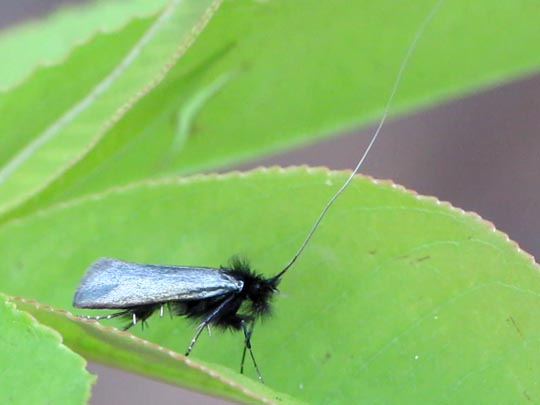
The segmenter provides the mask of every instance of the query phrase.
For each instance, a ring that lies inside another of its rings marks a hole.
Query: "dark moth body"
[[[245,346],[241,364],[243,368],[245,352],[247,348],[257,369],[251,349],[250,340],[255,320],[270,312],[270,302],[280,280],[279,275],[268,279],[252,271],[247,263],[234,258],[229,267],[218,268],[154,265],[128,262],[109,258],[101,258],[89,267],[76,290],[73,301],[73,307],[97,309],[117,309],[122,310],[106,316],[86,317],[94,319],[107,319],[119,316],[129,317],[132,321],[124,328],[127,329],[139,321],[143,323],[157,310],[163,316],[163,309],[166,305],[173,315],[183,316],[200,322],[195,335],[186,352],[188,356],[203,328],[212,325],[223,329],[244,330]]]

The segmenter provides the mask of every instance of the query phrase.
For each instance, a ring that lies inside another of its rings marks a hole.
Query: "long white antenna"
[[[337,199],[349,185],[354,177],[358,172],[379,135],[388,115],[389,111],[391,105],[411,56],[426,27],[434,16],[444,0],[437,0],[419,26],[408,47],[399,69],[397,76],[385,106],[382,117],[377,128],[372,136],[370,141],[358,163],[347,179],[337,192],[332,196],[325,206],[301,245],[297,252],[285,267],[273,278],[278,279],[292,266],[302,253],[320,224],[329,209]]]

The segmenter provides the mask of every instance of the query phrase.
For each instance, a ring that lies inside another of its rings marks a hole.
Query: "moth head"
[[[242,293],[247,300],[246,305],[247,309],[254,315],[261,315],[269,312],[272,298],[278,291],[277,287],[280,281],[279,277],[266,278],[266,277],[253,271],[248,262],[244,260],[234,257],[231,261],[230,267],[228,271],[237,279],[243,281],[243,286]]]
[[[251,303],[252,312],[256,314],[263,314],[269,312],[272,298],[273,298],[274,294],[278,292],[276,279],[270,278],[268,279],[261,275],[255,275],[253,281],[246,286],[246,293],[247,297]]]

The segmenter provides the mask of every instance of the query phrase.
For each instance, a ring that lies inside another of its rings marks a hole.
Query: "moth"
[[[241,364],[242,373],[247,350],[249,353],[261,382],[262,377],[252,351],[251,337],[256,320],[270,313],[271,302],[284,271],[272,277],[268,278],[253,271],[248,263],[238,258],[232,258],[230,266],[217,268],[146,264],[129,262],[111,258],[101,258],[89,267],[76,290],[73,301],[73,306],[79,308],[102,309],[116,309],[120,311],[105,316],[86,316],[85,318],[98,320],[119,317],[129,317],[131,321],[125,326],[125,330],[139,322],[143,323],[158,310],[162,317],[166,305],[172,314],[199,321],[195,334],[186,350],[185,355],[189,355],[201,333],[206,327],[215,326],[221,329],[243,331],[245,340]]]

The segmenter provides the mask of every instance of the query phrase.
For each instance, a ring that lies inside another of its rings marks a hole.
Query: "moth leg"
[[[191,353],[192,349],[199,337],[202,331],[206,326],[208,321],[207,322],[207,318],[197,327],[196,332],[189,345],[186,351],[185,356],[187,357]]]
[[[129,323],[123,327],[123,330],[127,330],[138,323],[141,323],[142,330],[144,330],[144,327],[148,327],[146,321],[159,307],[159,305],[149,305],[145,306],[142,306],[130,308],[127,315],[131,318]]]
[[[130,311],[129,310],[125,310],[123,311],[106,315],[91,316],[87,315],[80,315],[79,317],[83,319],[97,320],[117,318],[116,317],[127,315]]]
[[[132,315],[132,323],[127,326],[129,327],[124,330],[126,330],[132,326],[134,326],[136,325],[138,321],[136,312],[133,312]],[[144,330],[145,327],[148,327],[148,325],[146,321],[147,319],[147,317],[141,317],[140,321],[141,325],[141,330]]]
[[[240,372],[242,374],[244,374],[244,368],[245,358],[247,350],[247,346],[248,345],[244,344],[243,351],[241,359],[241,363]]]
[[[136,325],[137,321],[137,313],[132,310],[131,310],[125,315],[131,316],[131,322],[130,322],[121,329],[125,331],[126,331],[132,327],[132,326]]]
[[[186,351],[185,356],[187,357],[191,353],[192,349],[199,337],[203,329],[219,314],[221,310],[225,307],[236,297],[232,296],[223,301],[208,317],[203,320],[201,324],[197,327],[196,332],[189,345]]]
[[[241,320],[241,326],[244,332],[245,339],[245,343],[242,356],[240,373],[243,374],[244,366],[246,351],[249,351],[253,364],[258,376],[259,381],[264,384],[264,382],[253,353],[251,343],[251,337],[254,327],[254,320],[248,320],[249,326],[247,324],[246,320]]]

